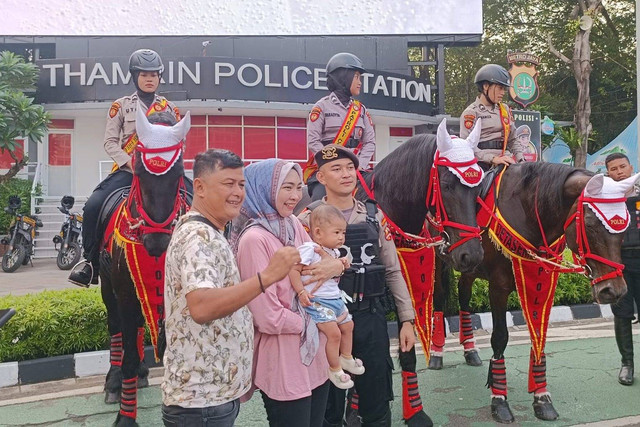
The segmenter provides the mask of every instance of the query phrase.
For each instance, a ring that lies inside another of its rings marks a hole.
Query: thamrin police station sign
[[[172,101],[189,100],[237,100],[312,104],[327,94],[325,66],[315,64],[221,57],[197,57],[193,58],[165,58],[165,70],[159,91]],[[128,58],[84,58],[80,59],[66,59],[44,60],[36,62],[41,70],[35,99],[42,103],[71,103],[103,101],[110,101],[133,92],[134,88],[127,68]],[[426,115],[432,115],[434,108],[430,84],[406,75],[371,70],[363,75],[361,93],[359,98],[368,108]]]

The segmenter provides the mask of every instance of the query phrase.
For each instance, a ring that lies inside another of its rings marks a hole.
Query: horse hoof
[[[435,370],[441,370],[443,367],[443,357],[441,356],[435,356],[433,355],[430,357],[428,369]]]
[[[405,421],[406,425],[409,427],[432,427],[433,423],[429,416],[422,410],[421,410]]]
[[[511,411],[508,403],[506,399],[498,398],[493,397],[491,403],[491,409],[492,417],[496,422],[503,423],[511,423],[514,421],[514,417]]]
[[[477,351],[475,350],[465,351],[464,355],[466,362],[467,365],[472,366],[482,366],[482,361]]]
[[[549,395],[543,395],[539,397],[534,397],[533,407],[535,416],[539,419],[543,420],[548,421],[556,420],[559,416],[559,415],[554,408]]]
[[[137,427],[139,426],[136,421],[135,419],[125,416],[124,416],[119,413],[117,417],[115,422],[113,423],[112,427]]]
[[[105,403],[110,404],[120,403],[120,390],[114,391],[105,390]]]
[[[143,388],[145,388],[149,386],[149,382],[148,377],[144,377],[144,378],[139,377],[137,383],[137,387],[138,389]]]

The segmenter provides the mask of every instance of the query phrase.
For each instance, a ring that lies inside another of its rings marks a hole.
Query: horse
[[[444,119],[438,127],[436,135],[420,134],[411,138],[389,154],[374,167],[373,172],[364,176],[356,192],[356,198],[360,200],[374,199],[380,208],[389,231],[397,246],[403,272],[411,293],[416,311],[416,329],[425,349],[429,347],[431,324],[431,301],[434,277],[441,276],[440,263],[435,263],[436,247],[440,256],[461,271],[472,271],[483,256],[475,214],[475,205],[483,172],[474,157],[473,150],[478,143],[481,127],[480,119],[466,140],[449,136]],[[403,372],[403,417],[409,426],[423,426],[428,418],[423,410],[417,384],[415,347],[407,353],[400,352],[400,362]]]
[[[189,205],[184,183],[183,142],[190,127],[190,117],[189,112],[177,125],[173,116],[162,112],[153,114],[147,119],[140,105],[137,110],[136,126],[139,143],[134,153],[134,177],[128,196],[120,196],[114,212],[109,217],[100,259],[101,292],[107,311],[109,333],[111,337],[110,357],[111,365],[105,383],[105,403],[121,402],[115,425],[120,426],[136,425],[137,405],[137,388],[148,385],[148,369],[140,363],[144,356],[144,323],[148,324],[157,360],[161,359],[163,332],[159,330],[163,316],[164,256],[173,229],[179,216],[186,212]]]
[[[507,401],[506,374],[504,355],[508,340],[507,319],[507,298],[512,291],[518,290],[532,340],[528,391],[534,393],[534,414],[540,420],[555,420],[558,416],[546,386],[546,357],[544,353],[544,340],[558,272],[582,272],[592,278],[592,294],[597,303],[613,303],[626,293],[626,285],[621,273],[620,248],[628,217],[624,203],[624,193],[631,188],[637,176],[632,177],[620,183],[585,170],[564,165],[541,163],[523,163],[510,166],[492,183],[497,211],[481,203],[486,220],[479,219],[480,225],[486,225],[482,240],[484,260],[473,272],[463,272],[458,283],[461,312],[460,341],[464,346],[467,363],[475,366],[482,364],[473,345],[469,303],[473,281],[479,277],[489,281],[489,294],[493,323],[491,342],[493,353],[489,366],[488,385],[492,392],[491,408],[494,421],[510,424],[514,418]],[[442,354],[444,343],[444,325],[442,313],[434,314],[434,332],[430,369],[442,369]],[[434,310],[441,310],[445,296],[444,288],[439,281],[434,294]],[[578,264],[568,265],[563,261],[562,254],[565,244],[573,253]],[[535,280],[541,279],[533,291],[522,281],[528,273]],[[527,273],[527,261],[536,271]],[[541,289],[546,279],[549,284],[548,289]]]

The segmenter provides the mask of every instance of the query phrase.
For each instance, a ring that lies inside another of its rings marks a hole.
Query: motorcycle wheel
[[[14,247],[12,251],[8,252],[3,256],[1,265],[4,272],[10,273],[15,271],[23,263],[26,258],[26,251],[24,245],[17,243]]]
[[[70,242],[66,249],[60,249],[57,258],[57,265],[59,269],[64,270],[68,270],[78,263],[80,258],[81,254],[80,246],[75,242]]]

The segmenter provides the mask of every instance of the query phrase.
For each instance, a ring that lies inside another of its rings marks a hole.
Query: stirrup
[[[68,277],[68,281],[73,284],[83,287],[88,288],[92,284],[94,271],[93,266],[91,262],[87,260],[82,260],[75,264],[72,268],[70,273]],[[70,278],[77,273],[78,266],[82,266],[80,271],[84,268],[84,264],[88,265],[91,271],[90,277],[89,278],[89,282],[86,284],[79,282]]]

